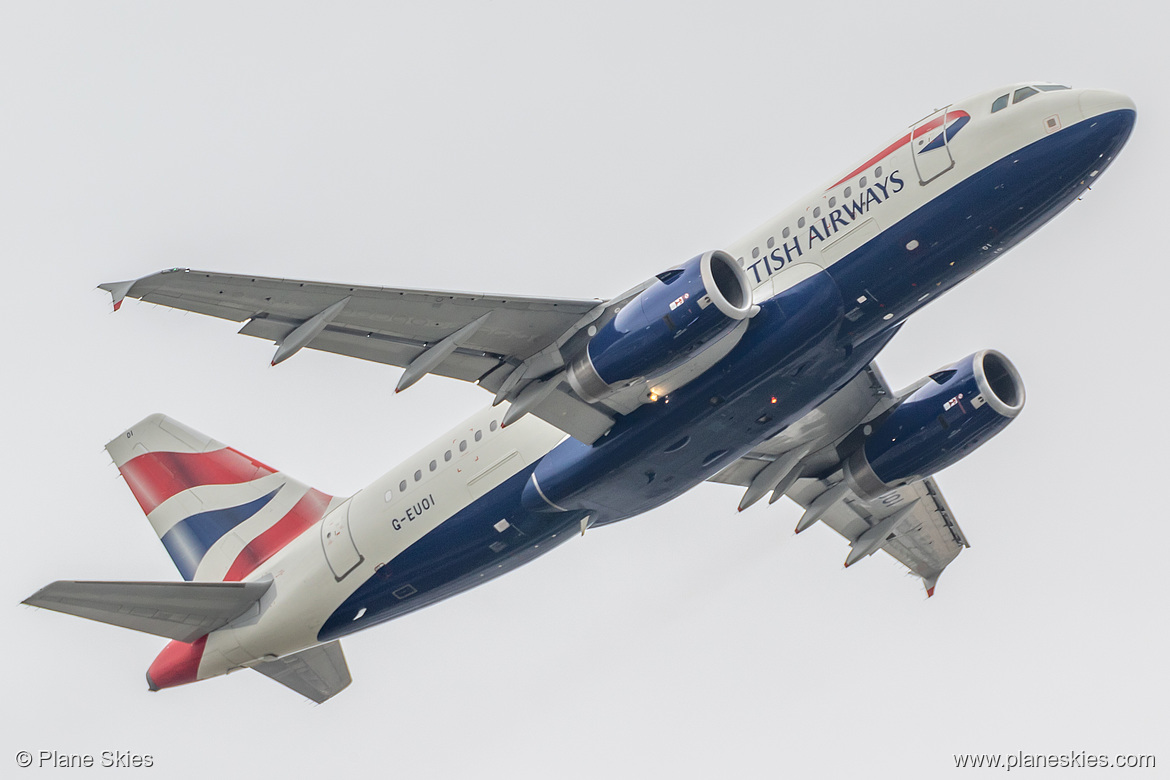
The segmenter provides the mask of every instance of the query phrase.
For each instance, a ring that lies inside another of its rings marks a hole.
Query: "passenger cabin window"
[[[786,227],[785,227],[782,232],[782,238],[787,239],[790,235],[790,228]]]
[[[1016,104],[1033,96],[1039,94],[1037,90],[1031,87],[1026,87],[1015,90],[1013,100],[1013,104]]]
[[[429,464],[429,471],[434,472],[437,468],[437,464],[436,460],[431,460]]]
[[[421,470],[417,470],[414,474],[414,481],[419,482],[417,481],[421,481],[422,475],[422,474]]]
[[[474,435],[475,442],[479,442],[482,438],[483,434],[482,435],[482,430],[477,430]]]
[[[992,105],[991,113],[997,112],[1007,107],[1009,103],[1010,94],[1004,94],[995,100]]]
[[[451,460],[452,456],[452,452],[451,450],[447,450],[444,454],[444,460],[448,462]]]
[[[493,432],[497,430],[498,425],[497,421],[493,420],[492,420],[489,425],[489,429]]]
[[[462,440],[459,445],[459,451],[462,452],[466,451],[467,447],[467,442],[466,440]]]
[[[407,490],[408,484],[406,480],[402,480],[399,485],[399,491],[404,492]]]

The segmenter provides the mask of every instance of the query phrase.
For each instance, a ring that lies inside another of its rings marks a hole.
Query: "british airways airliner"
[[[330,496],[168,417],[153,414],[112,439],[108,451],[182,576],[182,582],[54,582],[25,603],[171,638],[146,673],[154,691],[251,667],[319,703],[351,682],[339,638],[444,599],[506,573],[595,526],[615,523],[664,504],[705,480],[742,487],[738,510],[786,495],[804,508],[797,534],[820,521],[849,540],[846,567],[881,550],[921,578],[930,596],[943,570],[968,543],[932,476],[986,442],[1020,414],[1026,397],[1019,373],[1005,355],[987,349],[960,359],[895,393],[873,362],[909,316],[994,260],[1075,201],[1108,167],[1132,133],[1135,105],[1121,93],[1036,82],[1000,88],[933,112],[866,159],[740,240],[677,265],[609,300],[552,299],[344,285],[173,269],[131,281],[103,284],[118,309],[126,297],[241,322],[241,333],[276,342],[275,365],[307,347],[402,367],[398,392],[431,373],[476,383],[494,395],[494,402],[353,496]]]

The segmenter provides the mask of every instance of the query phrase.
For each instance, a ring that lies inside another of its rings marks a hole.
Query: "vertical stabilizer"
[[[240,581],[322,518],[335,499],[161,414],[149,416],[111,441],[106,448],[184,579]]]

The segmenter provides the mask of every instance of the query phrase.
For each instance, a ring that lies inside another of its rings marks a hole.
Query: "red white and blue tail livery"
[[[211,439],[164,415],[151,415],[108,444],[106,448],[185,581],[241,581],[306,530],[317,524],[337,500],[235,450]]]
[[[475,383],[493,395],[492,403],[351,497],[333,497],[162,415],[152,415],[121,433],[106,447],[182,578],[171,582],[54,582],[25,602],[171,639],[147,672],[154,691],[250,667],[320,703],[351,682],[339,638],[467,590],[524,564],[590,528],[615,523],[667,503],[705,480],[743,488],[737,510],[788,496],[804,509],[795,531],[826,524],[848,540],[847,568],[881,550],[921,578],[929,595],[967,541],[933,476],[1000,433],[1025,407],[1023,380],[1007,356],[986,348],[938,369],[901,391],[889,387],[873,360],[910,315],[996,259],[1071,204],[1105,171],[1127,141],[1137,117],[1133,102],[1116,92],[1031,83],[998,88],[938,110],[747,236],[663,271],[611,299],[560,299],[345,285],[173,269],[134,280],[104,284],[118,309],[126,297],[241,322],[241,333],[275,342],[274,365],[309,347],[400,367],[399,392],[431,373]]]

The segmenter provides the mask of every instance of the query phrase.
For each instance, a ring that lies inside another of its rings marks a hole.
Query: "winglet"
[[[113,282],[103,283],[98,285],[98,289],[105,290],[111,294],[113,303],[113,309],[115,312],[119,310],[124,298],[137,280],[129,280],[127,281]]]
[[[938,579],[942,572],[939,572],[928,577],[923,577],[923,583],[927,593],[927,597],[929,598],[933,596]]]

